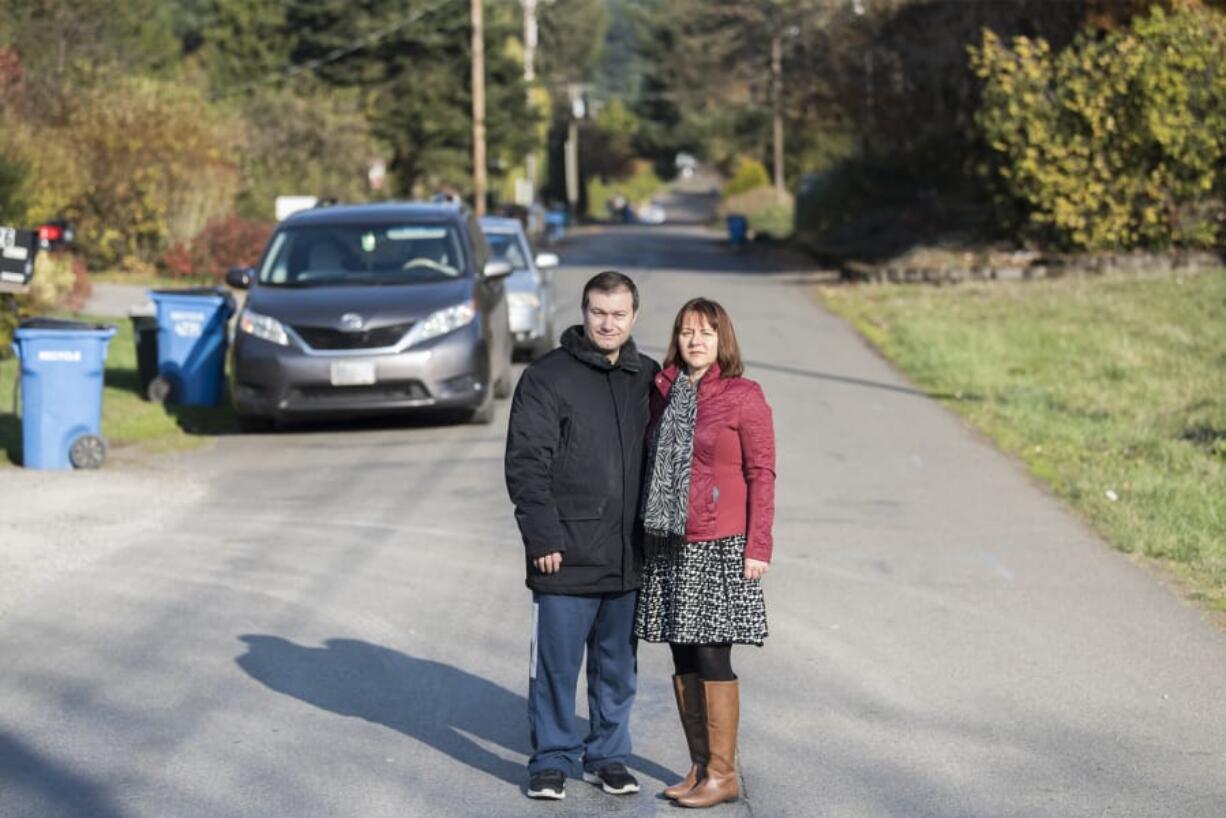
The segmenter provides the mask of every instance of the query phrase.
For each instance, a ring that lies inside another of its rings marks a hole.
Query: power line
[[[408,14],[397,23],[366,35],[353,44],[337,48],[318,58],[306,61],[269,74],[240,86],[213,95],[211,99],[216,100],[241,95],[263,85],[279,82],[306,72],[313,71],[373,45],[418,21],[429,14],[442,9],[451,0],[444,0],[431,6],[426,6]]]

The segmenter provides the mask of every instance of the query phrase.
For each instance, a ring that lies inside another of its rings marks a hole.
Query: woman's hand
[[[766,574],[769,569],[769,563],[754,559],[746,558],[744,562],[744,577],[749,580],[760,579]]]

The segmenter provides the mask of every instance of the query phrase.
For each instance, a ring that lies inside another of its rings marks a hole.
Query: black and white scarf
[[[671,552],[684,543],[688,517],[688,502],[698,401],[698,387],[682,369],[671,389],[667,405],[648,443],[648,463],[643,518],[645,533],[645,554],[650,558],[662,552]]]

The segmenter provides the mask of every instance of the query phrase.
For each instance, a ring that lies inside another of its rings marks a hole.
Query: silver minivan
[[[243,429],[264,428],[276,421],[302,417],[399,413],[427,407],[461,409],[476,422],[489,423],[493,417],[493,399],[510,395],[512,345],[505,288],[511,265],[492,259],[476,220],[468,210],[455,204],[381,203],[319,207],[296,213],[279,224],[256,268],[230,270],[227,283],[250,292],[236,322],[230,369],[231,398]]]

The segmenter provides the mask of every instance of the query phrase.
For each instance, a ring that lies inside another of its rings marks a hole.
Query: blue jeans
[[[585,596],[533,593],[533,633],[528,702],[532,752],[528,767],[532,774],[548,768],[557,770],[576,778],[581,770],[594,771],[612,762],[626,762],[630,754],[629,716],[636,689],[636,641],[632,633],[637,591],[620,592]],[[590,730],[581,740],[575,725],[575,704],[578,675],[585,648],[587,652],[587,677]]]

